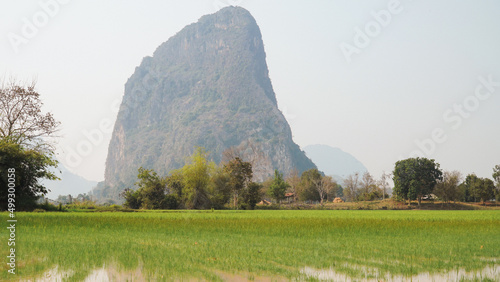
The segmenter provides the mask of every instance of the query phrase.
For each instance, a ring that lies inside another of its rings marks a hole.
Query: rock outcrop
[[[138,167],[152,168],[162,176],[184,165],[185,158],[191,154],[197,145],[206,148],[213,160],[218,163],[222,160],[223,152],[230,148],[244,158],[253,162],[255,180],[262,180],[272,175],[275,168],[286,174],[295,168],[300,172],[316,166],[293,141],[290,127],[277,105],[276,97],[269,78],[261,32],[255,20],[246,9],[235,7],[227,7],[214,14],[204,16],[197,22],[186,27],[157,48],[152,57],[145,57],[125,85],[125,92],[109,147],[105,175],[105,183],[100,185],[99,194],[103,197],[115,198],[121,190],[134,184]]]

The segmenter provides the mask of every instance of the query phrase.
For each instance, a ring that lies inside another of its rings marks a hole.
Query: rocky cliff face
[[[316,167],[293,141],[290,127],[277,106],[276,98],[269,77],[260,30],[253,17],[243,8],[227,7],[214,14],[202,17],[199,21],[186,27],[166,42],[159,46],[152,57],[146,57],[125,84],[125,92],[109,147],[104,182],[101,195],[115,197],[120,190],[132,186],[136,179],[137,169],[141,166],[154,169],[161,175],[184,165],[185,157],[190,155],[196,146],[206,147],[215,162],[220,162],[224,151],[232,146],[245,158],[254,162],[255,180],[261,180],[273,174],[274,168],[286,173],[295,168],[300,171]]]

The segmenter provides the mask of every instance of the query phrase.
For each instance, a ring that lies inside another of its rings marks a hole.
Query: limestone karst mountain
[[[255,180],[262,180],[273,174],[275,168],[287,174],[293,169],[302,171],[316,166],[293,141],[290,127],[277,105],[276,97],[269,78],[265,52],[260,30],[255,20],[247,10],[237,7],[227,7],[214,14],[204,16],[197,22],[187,26],[156,49],[152,57],[145,57],[125,85],[125,92],[114,128],[106,162],[105,180],[94,192],[103,197],[115,198],[122,189],[133,186],[139,167],[151,168],[163,175],[184,165],[185,157],[190,155],[196,146],[206,147],[214,161],[220,163],[224,150],[234,146],[244,158],[253,162]]]

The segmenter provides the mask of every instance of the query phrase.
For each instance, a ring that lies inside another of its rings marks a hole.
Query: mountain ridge
[[[313,145],[309,145],[303,148],[307,156],[312,159],[315,164],[317,165],[319,170],[323,171],[326,175],[335,176],[336,180],[342,179],[357,172],[361,175],[368,170],[360,161],[350,154],[342,150],[342,149],[321,144],[315,144]]]
[[[61,163],[59,163],[58,167],[52,170],[61,180],[48,180],[46,179],[42,180],[42,184],[51,191],[45,197],[55,200],[59,195],[66,195],[70,194],[75,197],[79,194],[90,193],[93,188],[98,184],[98,182],[89,180],[70,171]]]

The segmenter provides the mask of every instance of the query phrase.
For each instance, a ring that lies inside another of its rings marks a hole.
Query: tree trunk
[[[422,205],[421,204],[421,198],[419,195],[418,200],[418,206]]]

